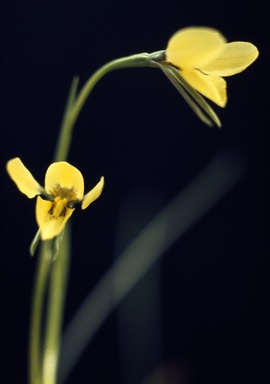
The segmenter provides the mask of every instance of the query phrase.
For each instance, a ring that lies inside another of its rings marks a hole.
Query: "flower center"
[[[68,203],[69,202],[78,200],[77,197],[77,195],[73,188],[70,189],[66,188],[62,188],[58,183],[53,189],[51,192],[51,195],[55,197],[54,198],[58,197],[61,199],[66,199]]]
[[[53,218],[64,217],[66,214],[67,209],[69,209],[73,208],[76,203],[80,201],[77,199],[77,195],[73,188],[70,189],[66,188],[61,188],[61,186],[60,185],[56,185],[50,193],[53,199],[52,200],[52,204],[50,209],[48,212],[52,217]]]

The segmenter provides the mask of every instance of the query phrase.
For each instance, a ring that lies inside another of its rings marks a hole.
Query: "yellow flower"
[[[241,72],[254,62],[258,55],[258,50],[254,45],[248,42],[235,42],[227,43],[223,35],[215,29],[203,27],[188,27],[180,30],[173,35],[169,41],[165,54],[165,63],[170,64],[177,69],[184,80],[196,90],[203,95],[221,107],[225,106],[227,101],[226,82],[223,77],[230,76]]]
[[[66,162],[56,162],[51,164],[47,170],[45,177],[45,186],[44,188],[37,182],[29,171],[24,165],[19,158],[14,158],[7,163],[7,170],[11,178],[16,184],[20,191],[30,198],[37,196],[36,211],[36,217],[38,225],[40,229],[40,235],[42,240],[48,240],[54,238],[62,232],[67,221],[72,214],[77,203],[81,203],[81,208],[85,209],[95,200],[100,196],[104,185],[104,178],[102,177],[97,185],[91,191],[84,195],[84,182],[82,174],[78,169]]]

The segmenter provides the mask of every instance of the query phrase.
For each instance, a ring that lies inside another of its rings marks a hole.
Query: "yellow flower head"
[[[188,27],[180,30],[173,35],[169,41],[165,54],[165,63],[170,64],[178,70],[184,80],[196,90],[203,95],[221,107],[225,107],[227,100],[226,83],[223,77],[236,74],[247,68],[258,56],[258,50],[254,45],[248,42],[237,42],[227,43],[226,40],[219,31],[211,28],[201,27]]]
[[[84,182],[82,174],[78,169],[66,162],[56,162],[51,164],[47,170],[45,177],[45,186],[44,188],[37,182],[29,171],[24,165],[19,158],[14,158],[7,163],[7,170],[11,178],[16,184],[20,191],[30,198],[37,196],[36,211],[36,217],[38,225],[40,229],[40,235],[42,240],[47,240],[53,238],[61,233],[67,221],[73,212],[77,203],[81,203],[81,208],[85,209],[95,200],[100,196],[104,185],[104,178],[102,177],[97,185],[91,191],[84,195]]]

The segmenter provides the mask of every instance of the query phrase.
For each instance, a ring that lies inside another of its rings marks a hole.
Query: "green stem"
[[[34,288],[30,335],[29,368],[29,376],[30,384],[56,384],[57,380],[57,368],[58,364],[62,321],[70,254],[70,236],[68,223],[67,223],[63,240],[60,248],[58,257],[53,261],[54,257],[53,244],[59,240],[59,238],[54,241],[46,241],[42,242],[41,249]],[[74,78],[71,86],[65,110],[54,157],[54,161],[64,161],[67,159],[72,137],[72,131],[81,110],[91,92],[100,79],[106,74],[116,69],[136,67],[155,67],[156,65],[151,59],[151,55],[144,53],[114,60],[106,64],[96,71],[88,80],[77,96],[78,78]],[[44,343],[42,343],[42,320],[46,291],[49,286],[48,298],[46,312]]]
[[[74,77],[73,81],[72,81],[67,101],[61,125],[55,152],[54,159],[55,162],[59,161],[63,161],[67,158],[70,145],[72,136],[72,127],[70,124],[70,113],[72,109],[72,106],[76,97],[77,90],[79,79],[78,77]]]
[[[151,60],[151,56],[147,52],[138,54],[114,60],[104,65],[95,72],[88,80],[82,88],[77,98],[75,94],[78,83],[78,78],[75,78],[73,81],[64,116],[63,123],[59,137],[55,157],[55,161],[61,161],[66,159],[69,151],[72,135],[73,128],[76,122],[80,112],[88,97],[100,79],[113,70],[136,67],[156,67],[156,63]]]
[[[69,265],[70,253],[70,225],[69,221],[66,225],[65,230],[59,253],[56,257],[56,260],[52,262],[52,265],[50,277],[48,299],[47,313],[45,330],[43,362],[42,372],[43,384],[56,384],[57,380],[57,372],[59,356],[62,322],[66,288]]]
[[[29,356],[29,380],[30,384],[42,384],[41,365],[41,353],[42,349],[41,347],[42,343],[41,336],[42,331],[41,328],[44,300],[46,288],[48,280],[52,257],[52,252],[51,241],[43,241],[41,247],[38,263],[36,276],[33,289],[32,310],[30,325]]]

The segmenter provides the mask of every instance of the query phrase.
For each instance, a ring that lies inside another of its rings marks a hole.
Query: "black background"
[[[136,190],[146,205],[154,200],[161,207],[180,191],[211,159],[221,148],[230,147],[242,153],[247,163],[247,173],[228,195],[165,254],[160,266],[161,274],[160,292],[162,355],[157,364],[168,364],[176,369],[176,383],[270,383],[269,253],[268,248],[269,227],[267,223],[268,200],[267,181],[269,174],[268,162],[269,98],[269,33],[266,2],[222,1],[186,2],[173,0],[161,1],[50,0],[42,1],[6,1],[0,5],[1,24],[1,206],[1,371],[0,378],[3,383],[27,383],[27,345],[31,296],[36,260],[28,255],[28,248],[35,232],[34,203],[18,191],[5,172],[5,162],[18,155],[41,184],[52,158],[62,114],[72,77],[79,74],[81,85],[101,65],[115,58],[141,52],[154,52],[165,48],[169,37],[177,30],[188,25],[207,25],[218,29],[230,40],[245,40],[254,43],[260,51],[260,58],[243,73],[228,79],[228,105],[224,110],[214,107],[222,121],[223,129],[209,128],[200,122],[160,71],[148,68],[123,70],[107,75],[93,92],[81,114],[75,129],[69,162],[81,170],[88,191],[104,174],[106,183],[102,197],[83,213],[78,208],[73,216],[73,251],[65,319],[65,325],[82,301],[113,262],[118,219],[123,201]],[[123,383],[118,318],[114,312],[99,331],[71,375],[68,383]],[[155,366],[140,369],[140,353],[137,358],[136,383],[142,382]],[[137,330],[141,338],[142,352],[148,338]],[[136,303],[139,316],[141,306]]]

